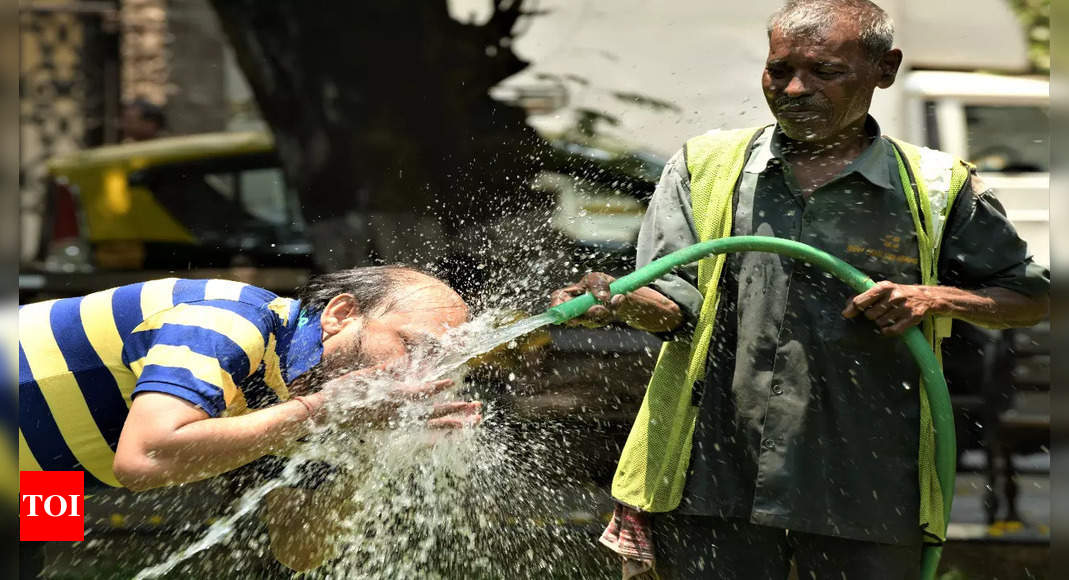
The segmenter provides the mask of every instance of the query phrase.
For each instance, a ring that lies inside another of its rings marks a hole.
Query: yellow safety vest
[[[691,404],[692,385],[703,376],[719,298],[718,286],[726,256],[714,255],[701,260],[698,265],[698,288],[703,294],[704,300],[692,339],[664,343],[639,411],[621,455],[612,486],[612,496],[622,503],[647,512],[673,511],[681,502],[690,456],[697,408]],[[938,285],[937,265],[944,226],[952,204],[968,178],[971,166],[945,153],[893,140],[902,183],[917,233],[922,284]],[[763,128],[711,132],[688,140],[686,148],[695,226],[700,242],[732,235],[732,198],[747,157],[748,146]],[[940,489],[934,466],[935,438],[924,384],[919,389],[921,410],[919,459],[920,489],[920,523],[929,541],[942,542],[945,528]],[[941,339],[950,334],[950,318],[927,319],[921,329],[939,357]]]

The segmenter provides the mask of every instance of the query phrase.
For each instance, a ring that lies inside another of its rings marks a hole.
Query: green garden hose
[[[699,243],[667,255],[611,283],[609,288],[613,294],[627,293],[649,284],[677,267],[697,261],[709,255],[748,251],[770,252],[805,261],[827,271],[859,293],[875,285],[869,277],[840,259],[803,243],[773,237],[741,236],[717,239]],[[915,327],[908,330],[902,337],[921,370],[934,425],[936,442],[935,457],[936,470],[943,497],[944,522],[948,522],[953,497],[956,472],[956,446],[953,414],[949,395],[941,367],[931,347],[920,330]],[[593,295],[589,293],[549,309],[557,324],[582,315],[597,302]],[[934,580],[941,553],[941,546],[927,545],[924,550],[922,565],[922,579]]]

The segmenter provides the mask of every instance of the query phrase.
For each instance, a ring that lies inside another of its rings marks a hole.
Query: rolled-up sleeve
[[[691,207],[690,181],[682,149],[668,161],[650,202],[638,235],[636,267],[640,268],[661,257],[680,249],[693,245],[699,241],[695,227]],[[703,297],[697,286],[697,263],[680,267],[650,284],[652,288],[669,298],[679,306],[684,316],[684,323],[669,333],[656,333],[663,340],[673,340],[681,336],[690,336],[701,309]]]
[[[1024,242],[1008,219],[1002,206],[989,189],[974,175],[958,197],[950,216],[940,254],[940,278],[942,284],[967,289],[978,289],[988,287],[1003,287],[1030,297],[1036,297],[1049,293],[1050,273],[1048,268],[1033,261]]]

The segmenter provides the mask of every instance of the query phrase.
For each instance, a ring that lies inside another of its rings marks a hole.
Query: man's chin
[[[808,143],[818,143],[827,140],[830,136],[827,131],[827,125],[819,122],[796,123],[788,121],[781,120],[777,121],[781,130],[790,140]]]

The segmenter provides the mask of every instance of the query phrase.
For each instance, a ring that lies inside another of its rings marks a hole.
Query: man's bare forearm
[[[936,301],[932,311],[939,315],[948,316],[985,327],[998,329],[1031,326],[1043,320],[1049,313],[1049,297],[1045,295],[1033,298],[1005,288],[995,287],[973,290],[966,290],[950,287],[937,286],[925,288]]]
[[[252,462],[266,455],[281,451],[312,429],[308,409],[297,400],[284,403],[236,417],[211,418],[193,421],[177,427],[169,436],[143,441],[140,449],[119,449],[116,456],[115,472],[125,486],[136,491],[201,480],[227,472]]]
[[[179,428],[167,445],[166,455],[175,466],[196,465],[198,470],[186,472],[206,477],[217,475],[239,467],[266,455],[284,450],[298,438],[308,433],[311,427],[308,410],[299,402],[291,401],[239,416],[209,419],[192,423]]]
[[[904,285],[882,280],[849,300],[842,314],[847,318],[853,318],[862,314],[867,318],[874,321],[882,334],[889,336],[898,336],[910,328],[919,324],[930,315],[951,317],[989,328],[1005,328],[1030,326],[1042,320],[1049,313],[1049,298],[1045,295],[1033,298],[1008,289],[993,287],[976,290],[968,290],[946,286]]]

